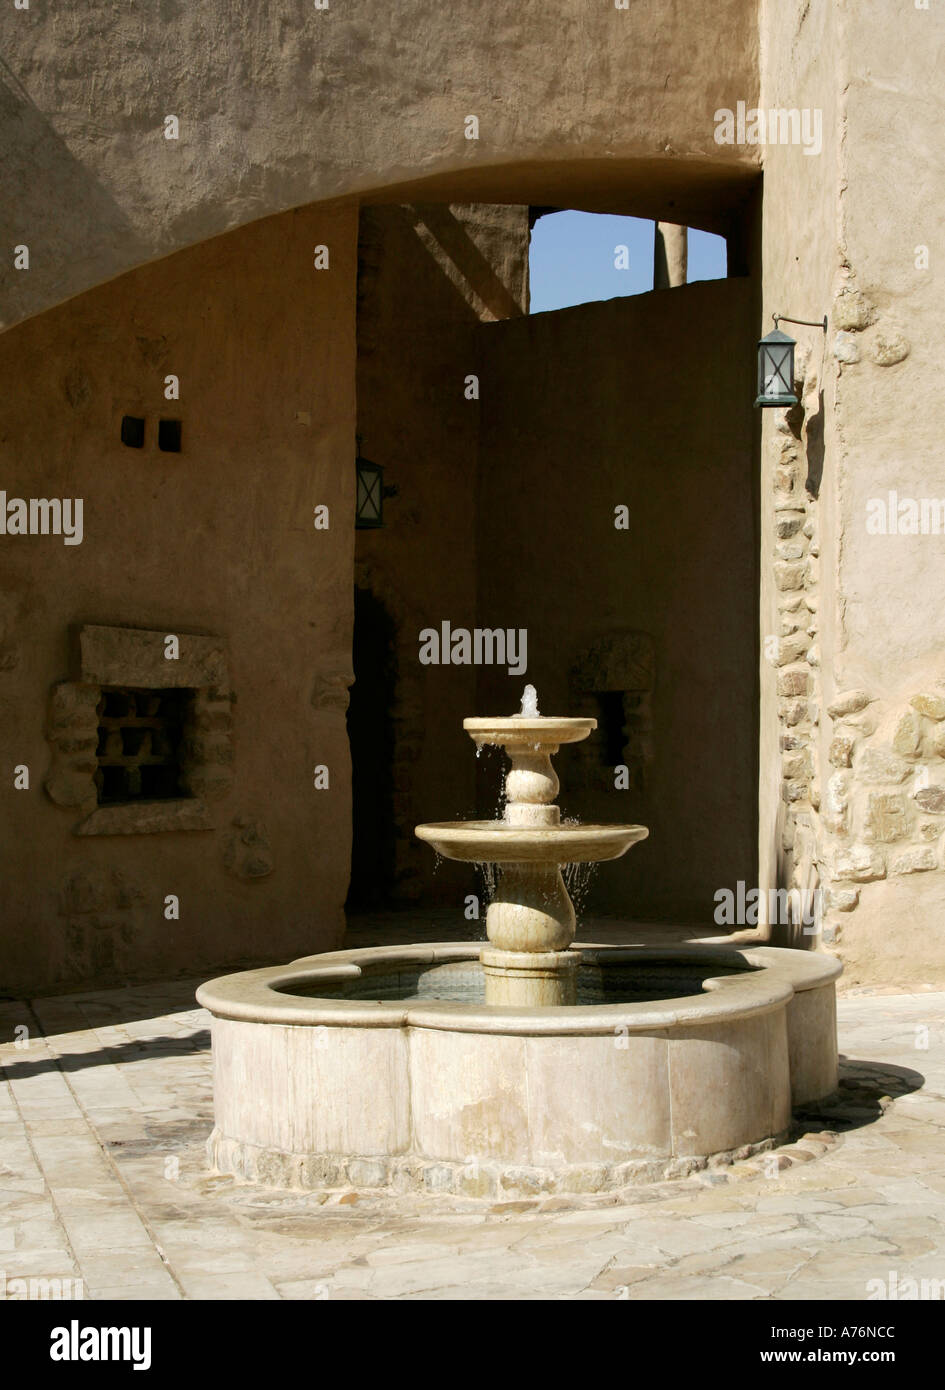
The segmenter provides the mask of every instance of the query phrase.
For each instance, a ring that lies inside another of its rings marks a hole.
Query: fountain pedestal
[[[483,969],[486,1004],[526,1008],[575,1004],[577,997],[577,967],[580,961],[579,952],[514,952],[484,947],[480,953],[480,962]]]
[[[487,910],[486,934],[494,949],[483,948],[480,959],[484,970],[486,1003],[523,1007],[572,1004],[576,1001],[576,971],[579,955],[567,949],[575,937],[576,920],[572,902],[564,883],[557,859],[549,862],[536,861],[510,862],[500,866],[496,893]],[[503,822],[509,826],[556,829],[560,826],[560,810],[552,801],[560,786],[550,760],[559,745],[539,744],[537,749],[522,748],[513,743],[507,746],[512,765],[506,781],[507,800]]]

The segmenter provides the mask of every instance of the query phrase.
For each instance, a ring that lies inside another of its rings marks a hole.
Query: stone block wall
[[[828,886],[826,907],[834,913],[851,913],[858,905],[863,885],[888,878],[942,870],[945,827],[945,679],[918,691],[902,690],[898,699],[879,699],[864,689],[841,692],[826,709],[830,723],[829,770],[821,812],[823,865]],[[825,941],[842,943],[842,919],[827,919]]]
[[[763,635],[763,656],[773,672],[777,724],[780,797],[777,818],[780,833],[778,886],[810,890],[818,885],[817,815],[821,798],[818,758],[818,732],[821,719],[820,593],[819,484],[816,443],[823,422],[820,383],[815,356],[805,344],[796,354],[794,386],[799,405],[777,413],[775,428],[769,439],[767,452],[772,464],[769,494],[764,501],[772,549],[769,557],[776,617],[773,629]],[[810,945],[796,922],[769,923],[777,940],[790,939],[793,945]]]

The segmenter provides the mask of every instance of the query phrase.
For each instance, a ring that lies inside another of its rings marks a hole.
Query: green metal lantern
[[[383,501],[384,497],[383,468],[358,455],[356,462],[357,479],[356,502],[356,528],[375,528],[383,526]]]
[[[755,407],[789,407],[798,403],[793,389],[795,341],[776,326],[774,330],[758,342],[758,393],[755,403]]]

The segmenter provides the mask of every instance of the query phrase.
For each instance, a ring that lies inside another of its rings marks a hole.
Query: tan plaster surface
[[[198,971],[222,963],[325,948],[340,941],[350,845],[350,755],[344,715],[345,683],[350,681],[355,336],[356,212],[336,209],[286,214],[135,272],[0,337],[0,369],[11,380],[29,380],[44,399],[41,411],[24,389],[7,393],[0,408],[0,467],[9,496],[73,495],[84,499],[84,544],[67,548],[54,536],[6,537],[0,558],[2,746],[9,761],[30,768],[30,790],[7,794],[0,809],[0,837],[16,856],[7,871],[0,973],[6,993],[22,994]],[[51,690],[65,680],[155,680],[156,660],[128,638],[129,627],[182,635],[179,680],[201,685],[222,673],[216,646],[227,651],[232,702],[232,777],[225,795],[213,804],[212,829],[178,827],[163,834],[74,834],[80,811],[51,801],[42,786],[53,760],[46,730]],[[183,452],[160,452],[155,435],[162,416],[182,419]],[[147,419],[142,450],[122,446],[118,423],[125,412]],[[256,877],[242,869],[254,836],[270,845],[270,872]],[[331,244],[331,274],[312,270],[312,246]],[[313,789],[314,766],[330,768],[330,791]],[[180,401],[164,399],[165,374],[179,377]],[[330,529],[314,530],[313,507],[329,507]],[[178,897],[179,918],[165,917],[167,894]]]
[[[757,165],[757,150],[715,144],[713,112],[757,91],[759,38],[755,0],[720,0],[707,12],[639,0],[626,12],[607,4],[576,11],[570,0],[522,0],[503,12],[485,0],[446,10],[435,0],[400,0],[392,7],[356,0],[322,10],[296,0],[275,16],[246,3],[161,7],[129,15],[108,0],[94,0],[82,11],[9,12],[2,28],[7,79],[0,114],[0,222],[4,246],[32,243],[29,275],[0,267],[0,320],[4,326],[143,262],[261,217],[322,199],[437,179],[432,197],[527,203],[580,207],[583,195],[612,208],[616,190],[649,204],[646,214],[724,220],[725,194]],[[179,117],[179,139],[163,138],[167,115]],[[492,199],[474,186],[483,175],[498,190]],[[469,114],[479,121],[478,139],[466,138]]]

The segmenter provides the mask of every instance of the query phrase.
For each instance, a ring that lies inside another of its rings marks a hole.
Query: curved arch
[[[332,199],[420,196],[499,201],[557,201],[614,211],[612,189],[624,185],[633,210],[632,173],[655,187],[665,168],[664,187],[735,186],[757,169],[756,153],[714,143],[714,112],[758,91],[757,0],[721,0],[704,14],[682,5],[575,6],[568,0],[525,0],[498,10],[487,0],[444,9],[425,0],[399,0],[395,6],[357,0],[323,11],[296,0],[271,13],[244,0],[185,7],[172,0],[130,15],[108,0],[93,0],[79,13],[18,14],[8,22],[0,81],[0,245],[30,244],[30,274],[0,267],[0,320],[6,327],[146,262],[275,213]],[[165,140],[165,117],[179,120],[179,138]],[[479,118],[479,139],[466,139],[467,115]]]

